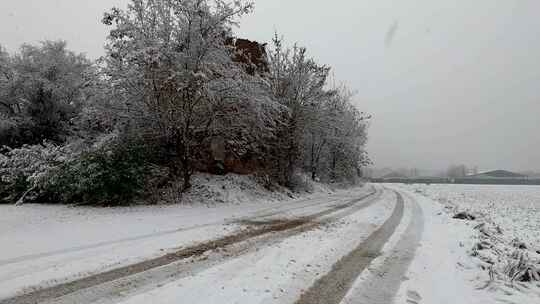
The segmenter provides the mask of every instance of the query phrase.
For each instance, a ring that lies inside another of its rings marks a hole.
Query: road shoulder
[[[445,213],[441,205],[421,195],[397,187],[398,190],[416,201],[424,214],[424,232],[414,257],[408,269],[404,275],[402,283],[393,302],[412,304],[429,303],[452,304],[456,303],[467,304],[494,303],[494,299],[484,292],[476,289],[472,282],[474,274],[466,269],[471,267],[466,251],[461,240],[471,237],[472,228],[452,221]]]

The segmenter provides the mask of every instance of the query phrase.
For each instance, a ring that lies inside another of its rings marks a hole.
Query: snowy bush
[[[27,194],[35,193],[39,191],[50,176],[51,171],[69,159],[73,154],[72,149],[75,145],[65,146],[58,146],[48,142],[38,145],[25,145],[20,148],[16,149],[5,148],[6,151],[0,156],[0,172],[2,187],[0,200],[4,202],[15,202],[22,203],[26,198]]]
[[[0,173],[2,177],[0,187],[0,200],[5,203],[16,203],[33,202],[67,204],[122,205],[129,204],[135,197],[143,193],[145,183],[149,177],[151,167],[147,161],[146,148],[131,142],[124,142],[115,138],[104,137],[100,142],[91,146],[80,143],[63,146],[59,146],[49,143],[31,146],[26,145],[18,149],[9,149],[4,154],[0,154]]]
[[[471,256],[475,257],[484,263],[484,267],[489,271],[490,279],[487,286],[497,281],[508,282],[512,284],[515,282],[521,282],[540,281],[540,261],[534,252],[529,251],[525,243],[516,238],[509,240],[498,225],[486,218],[481,218],[482,222],[475,227],[478,232],[478,240],[470,252]]]
[[[48,180],[43,186],[43,193],[50,202],[73,204],[100,205],[123,205],[130,204],[134,198],[142,194],[151,167],[145,160],[145,148],[137,145],[127,145],[123,143],[117,143],[83,153],[77,158],[64,163],[54,169]]]

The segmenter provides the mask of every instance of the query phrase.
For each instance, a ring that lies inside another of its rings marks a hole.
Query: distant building
[[[393,179],[397,178],[400,179],[409,177],[404,174],[399,172],[394,171],[392,172],[387,174],[381,177],[383,179]]]
[[[471,178],[484,179],[526,179],[529,177],[528,176],[508,171],[504,170],[493,170],[495,171],[491,171],[480,173],[475,175],[467,176]]]

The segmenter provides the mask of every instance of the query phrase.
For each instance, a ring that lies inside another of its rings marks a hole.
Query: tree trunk
[[[331,172],[331,176],[332,182],[335,182],[337,178],[337,174],[336,170],[337,164],[336,154],[334,151],[332,154]]]
[[[37,187],[34,186],[32,187],[26,191],[25,192],[18,200],[15,204],[15,206],[19,206],[25,203],[24,202],[24,201],[27,195]]]
[[[189,169],[188,170],[184,169],[183,179],[183,183],[182,192],[186,192],[192,187],[191,182],[191,173]]]
[[[316,178],[315,155],[315,147],[314,140],[314,136],[312,133],[311,155],[310,164],[311,173],[311,177],[314,182]]]
[[[176,152],[181,164],[181,170],[183,182],[182,191],[184,193],[190,189],[192,185],[191,186],[192,165],[190,155],[190,150],[184,136],[179,132],[178,132],[176,136]]]
[[[182,163],[183,183],[182,192],[184,193],[186,192],[192,187],[191,182],[191,178],[193,170],[192,169],[192,163],[190,158],[188,149],[183,148],[184,152],[182,156]]]
[[[296,159],[295,155],[296,150],[294,145],[291,140],[291,145],[290,145],[287,157],[286,182],[287,186],[291,187],[295,185],[292,184],[292,178],[294,174],[294,170]]]

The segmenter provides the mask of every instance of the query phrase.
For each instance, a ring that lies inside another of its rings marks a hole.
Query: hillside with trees
[[[149,201],[165,189],[184,193],[193,186],[192,177],[197,171],[223,175],[229,172],[252,174],[268,187],[279,185],[294,189],[301,174],[325,182],[355,181],[368,160],[365,147],[369,117],[353,105],[354,94],[347,87],[330,85],[328,79],[332,68],[313,59],[306,48],[295,45],[288,48],[277,33],[269,46],[248,41],[255,52],[240,46],[233,31],[242,17],[253,10],[253,2],[209,0],[164,1],[132,0],[126,10],[115,8],[104,14],[102,22],[110,28],[103,58],[93,61],[70,50],[65,41],[46,41],[36,45],[24,45],[13,54],[0,50],[0,202],[9,204],[38,203],[97,205],[124,205],[139,201]]]

